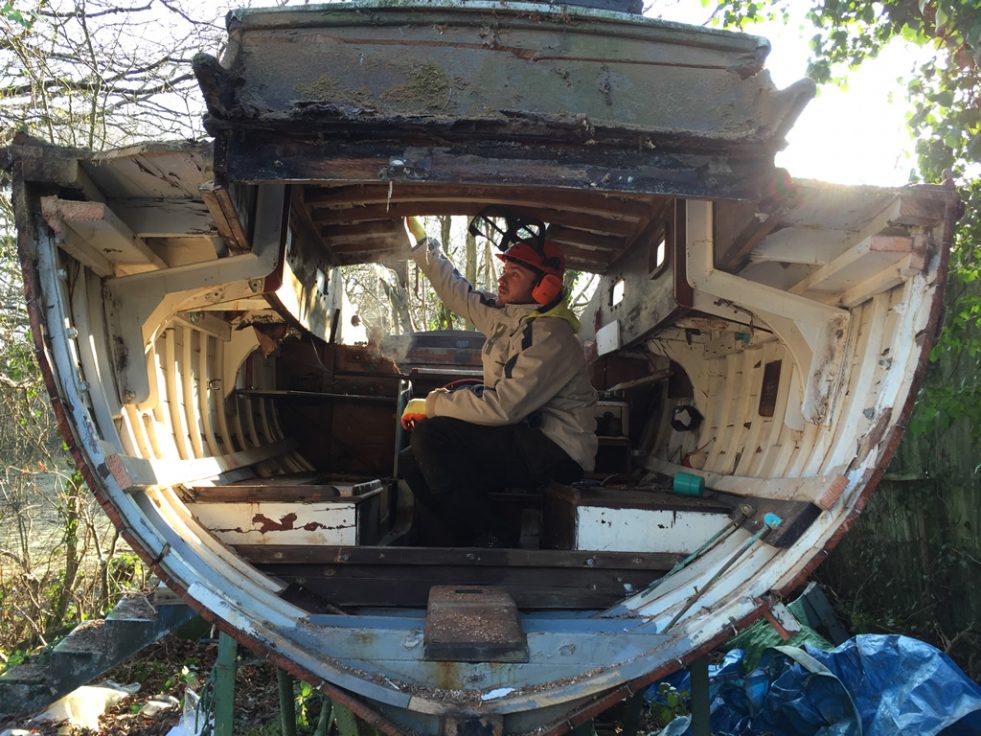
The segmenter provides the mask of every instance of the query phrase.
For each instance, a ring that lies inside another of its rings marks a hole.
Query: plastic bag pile
[[[895,736],[902,733],[920,736],[976,736],[981,733],[981,688],[967,677],[946,654],[921,641],[903,636],[858,635],[829,652],[815,647],[776,646],[765,650],[756,667],[746,674],[746,653],[738,648],[730,651],[719,665],[710,665],[710,723],[713,736],[755,736],[762,733],[783,736]],[[681,736],[691,733],[690,716],[680,716],[661,731],[659,736]],[[690,674],[683,669],[665,680],[679,691],[690,691]],[[648,700],[659,698],[659,682],[647,689]]]

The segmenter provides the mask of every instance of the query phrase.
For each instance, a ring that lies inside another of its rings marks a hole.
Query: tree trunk
[[[378,279],[391,306],[394,331],[398,334],[404,334],[414,332],[415,328],[409,306],[408,292],[402,283],[390,284],[384,279]]]
[[[471,233],[467,232],[465,242],[465,253],[466,257],[465,270],[465,275],[470,284],[477,288],[478,263],[478,259],[476,239]],[[474,325],[468,320],[465,323],[466,329],[474,330]]]
[[[498,275],[496,269],[492,243],[486,242],[484,250],[485,278],[484,283],[488,291],[495,292]]]
[[[62,578],[58,585],[56,596],[44,628],[49,631],[60,625],[64,620],[75,590],[75,584],[79,569],[78,531],[80,524],[80,512],[81,496],[84,491],[82,478],[76,473],[68,480],[63,498],[65,507],[63,519],[64,529],[63,541],[65,552],[65,562]]]
[[[451,253],[450,241],[452,220],[450,215],[438,216],[440,224],[441,240],[445,252],[449,257]],[[453,314],[445,304],[440,299],[437,315],[437,329],[453,329]]]

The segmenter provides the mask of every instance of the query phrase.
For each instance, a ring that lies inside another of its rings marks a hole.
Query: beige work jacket
[[[452,311],[465,317],[486,337],[482,352],[484,391],[480,395],[471,391],[448,392],[442,389],[431,392],[426,399],[426,416],[447,416],[482,425],[506,425],[529,421],[559,446],[587,472],[593,470],[597,445],[595,430],[595,405],[598,397],[589,379],[582,345],[578,337],[579,322],[564,303],[544,312],[536,305],[498,305],[492,296],[475,290],[456,270],[442,252],[438,241],[427,237],[413,249],[413,258],[429,279],[438,295]]]

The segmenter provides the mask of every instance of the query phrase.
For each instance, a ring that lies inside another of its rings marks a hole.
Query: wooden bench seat
[[[384,483],[379,479],[350,481],[331,480],[321,474],[306,474],[301,476],[283,476],[272,478],[259,478],[223,485],[199,485],[189,486],[180,494],[188,503],[240,503],[281,502],[308,503],[358,497],[384,488]]]
[[[554,484],[545,491],[543,546],[556,549],[633,550],[648,553],[673,553],[688,554],[728,523],[733,506],[716,497],[688,497],[676,495],[660,488],[616,487],[577,487]]]
[[[205,484],[185,487],[179,492],[194,517],[226,544],[289,545],[343,545],[374,544],[381,535],[381,510],[389,485],[381,479],[341,479],[321,474],[305,474],[272,478],[255,478],[224,485]]]

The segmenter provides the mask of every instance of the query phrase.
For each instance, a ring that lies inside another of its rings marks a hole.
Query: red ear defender
[[[536,303],[544,305],[548,304],[555,300],[561,292],[563,287],[562,279],[558,275],[546,273],[541,279],[537,285],[533,289],[531,294]]]

